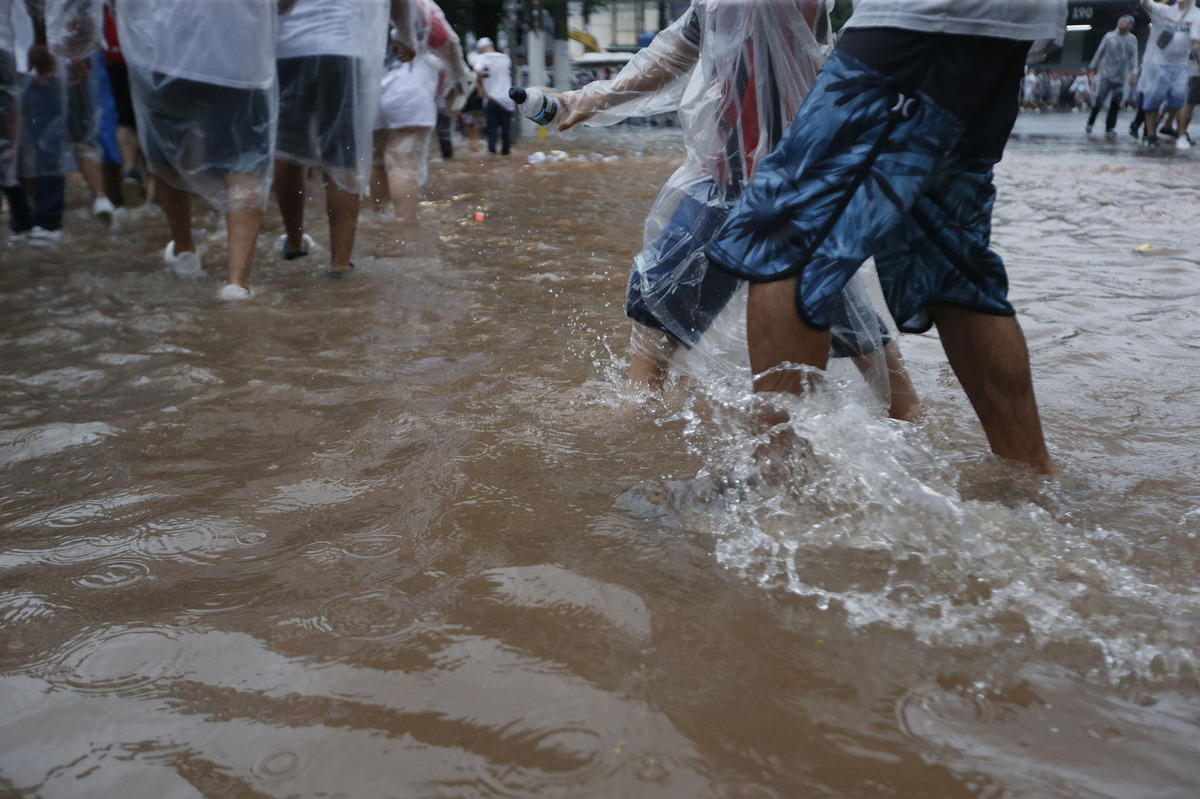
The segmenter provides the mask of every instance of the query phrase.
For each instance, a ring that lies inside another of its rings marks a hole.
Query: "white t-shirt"
[[[1194,5],[1185,12],[1181,12],[1177,6],[1169,6],[1154,1],[1150,6],[1152,26],[1145,48],[1143,61],[1145,65],[1162,65],[1183,66],[1187,64],[1193,41],[1200,40],[1200,11]],[[1167,48],[1160,48],[1156,41],[1163,31],[1176,28],[1176,33]]]
[[[281,18],[276,57],[280,59],[316,55],[332,55],[359,58],[367,57],[366,41],[372,36],[383,35],[382,31],[372,30],[381,21],[386,29],[385,0],[299,0],[290,12]]]
[[[277,0],[119,0],[117,17],[123,56],[132,67],[212,84],[249,89],[266,89],[274,83],[276,74]]]
[[[1061,38],[1065,30],[1067,15],[1067,0],[856,0],[854,13],[844,28],[888,27],[914,30],[923,32],[996,37],[1024,41]]]
[[[378,115],[375,125],[375,129],[392,129],[410,127],[434,127],[437,117],[437,89],[439,81],[439,59],[431,54],[425,54],[403,64],[399,64],[384,73]]]
[[[507,94],[512,85],[512,67],[511,60],[506,54],[495,51],[476,54],[473,64],[474,69],[481,75],[484,93],[510,112],[515,109],[515,104]]]

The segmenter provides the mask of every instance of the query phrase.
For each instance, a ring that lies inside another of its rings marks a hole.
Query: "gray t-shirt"
[[[995,37],[1024,41],[1047,39],[1061,39],[1064,34],[1067,16],[1067,0],[856,0],[854,12],[845,28],[863,28],[874,27],[899,28],[924,32]]]

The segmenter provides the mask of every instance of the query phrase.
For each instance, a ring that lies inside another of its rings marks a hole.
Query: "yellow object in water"
[[[1146,243],[1134,248],[1139,252],[1145,252],[1153,249],[1153,244]]]

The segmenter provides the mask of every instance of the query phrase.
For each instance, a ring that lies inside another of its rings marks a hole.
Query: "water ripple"
[[[72,583],[82,588],[97,590],[111,590],[128,588],[141,582],[151,576],[151,567],[144,561],[132,559],[114,559],[101,563],[72,579]]]
[[[132,697],[152,695],[161,689],[164,681],[181,677],[184,654],[176,631],[164,626],[142,625],[111,627],[84,633],[66,644],[39,664],[42,675],[51,685],[67,688],[84,694]]]

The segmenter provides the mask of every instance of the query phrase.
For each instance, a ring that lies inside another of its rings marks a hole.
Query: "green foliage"
[[[853,0],[835,0],[831,13],[832,28],[835,32],[840,30],[841,28],[849,18],[853,10]]]

